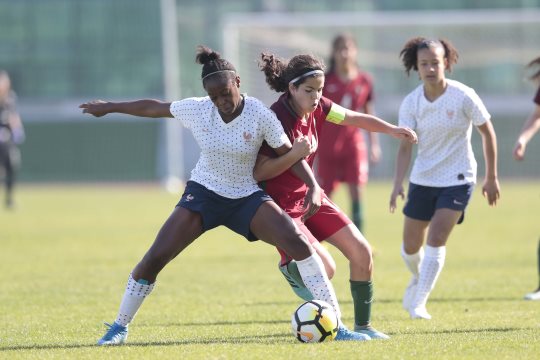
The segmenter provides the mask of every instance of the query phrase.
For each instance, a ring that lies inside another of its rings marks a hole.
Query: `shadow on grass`
[[[518,331],[537,330],[537,328],[533,327],[506,327],[504,328],[501,327],[497,328],[490,328],[468,329],[448,329],[444,330],[424,331],[412,331],[408,332],[406,331],[395,334],[387,333],[390,335],[397,335],[395,336],[404,335],[425,335],[430,334],[434,335],[443,334],[450,334],[473,333],[488,333],[486,332],[501,333]]]
[[[222,338],[205,339],[201,338],[197,339],[174,340],[168,341],[138,342],[130,342],[121,346],[122,347],[137,347],[160,346],[202,345],[219,344],[267,344],[271,345],[278,344],[283,344],[285,340],[289,342],[292,338],[290,334],[279,333],[281,334],[257,335]],[[63,344],[19,345],[0,347],[0,352],[26,350],[47,350],[62,349],[95,348],[100,347],[93,343],[91,344]],[[109,346],[106,348],[117,347],[121,347],[119,346]]]
[[[139,347],[162,346],[202,345],[231,344],[254,344],[269,345],[282,344],[285,342],[290,342],[292,338],[290,334],[280,333],[279,334],[257,335],[222,338],[202,339],[190,339],[165,341],[133,342],[120,346],[123,347]],[[493,328],[471,329],[451,329],[436,331],[406,332],[401,332],[398,334],[387,333],[394,336],[405,335],[448,334],[471,333],[499,332],[500,333],[518,331],[534,330],[537,328],[523,328]],[[27,350],[47,350],[62,349],[97,348],[98,346],[94,344],[53,344],[31,345],[20,345],[0,347],[0,352]],[[111,346],[114,348],[118,346]]]
[[[200,322],[176,322],[156,324],[157,323],[140,323],[136,325],[139,327],[176,327],[187,326],[191,327],[198,326],[230,326],[243,325],[266,324],[289,324],[291,320],[248,320],[236,321],[230,320],[232,321],[222,321]]]
[[[430,298],[429,302],[443,303],[450,302],[454,303],[457,302],[466,302],[505,301],[523,301],[522,297],[518,296],[514,297],[506,296],[504,297],[483,297],[447,298],[449,297],[441,298]],[[294,306],[299,304],[304,301],[299,299],[296,301],[283,301],[261,302],[243,304],[246,306],[251,306],[256,307],[261,306],[284,305],[289,305]],[[389,304],[394,303],[401,304],[402,300],[400,297],[399,299],[391,298],[381,299],[375,298],[374,303]],[[349,299],[345,300],[339,300],[339,303],[343,305],[348,304],[348,305],[352,304],[352,300]]]

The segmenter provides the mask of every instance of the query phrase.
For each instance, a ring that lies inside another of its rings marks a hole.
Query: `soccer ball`
[[[301,342],[308,343],[330,341],[334,339],[337,333],[338,327],[338,320],[337,316],[330,305],[324,301],[316,300],[312,300],[306,302],[299,306],[293,314],[291,324],[294,336]]]

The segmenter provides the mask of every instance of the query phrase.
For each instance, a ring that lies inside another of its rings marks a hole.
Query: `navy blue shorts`
[[[177,206],[179,206],[200,214],[202,218],[203,231],[207,231],[221,225],[225,226],[237,233],[243,236],[250,241],[259,240],[250,230],[251,221],[260,205],[267,201],[273,201],[271,197],[263,191],[258,191],[246,197],[235,199],[227,198],[219,195],[200,184],[192,181],[188,181],[183,194]]]
[[[430,221],[437,209],[444,208],[463,212],[457,224],[463,223],[464,218],[464,214],[474,187],[473,183],[447,187],[429,187],[410,183],[407,197],[407,201],[402,212],[407,216],[414,219],[424,221]]]

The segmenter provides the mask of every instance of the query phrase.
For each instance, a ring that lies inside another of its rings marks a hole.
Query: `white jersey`
[[[447,87],[444,93],[433,102],[428,101],[424,95],[423,85],[419,86],[406,97],[401,105],[399,113],[399,125],[415,130],[418,136],[418,150],[410,176],[410,182],[420,185],[436,187],[444,187],[476,182],[477,164],[472,149],[471,141],[472,125],[479,126],[489,121],[490,115],[481,100],[473,89],[459,82],[447,78]]]
[[[289,142],[280,122],[272,111],[256,98],[244,96],[245,101],[243,110],[239,116],[229,123],[223,121],[212,101],[208,97],[188,98],[173,102],[170,107],[170,112],[176,119],[180,120],[185,127],[190,129],[201,150],[201,155],[195,167],[192,171],[190,179],[204,186],[208,189],[224,197],[235,199],[245,197],[260,190],[253,176],[253,170],[258,152],[264,140],[273,148],[277,148]]]

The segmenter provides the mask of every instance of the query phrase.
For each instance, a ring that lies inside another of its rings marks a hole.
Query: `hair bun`
[[[205,46],[200,45],[197,47],[196,62],[203,65],[221,58],[221,54]]]

